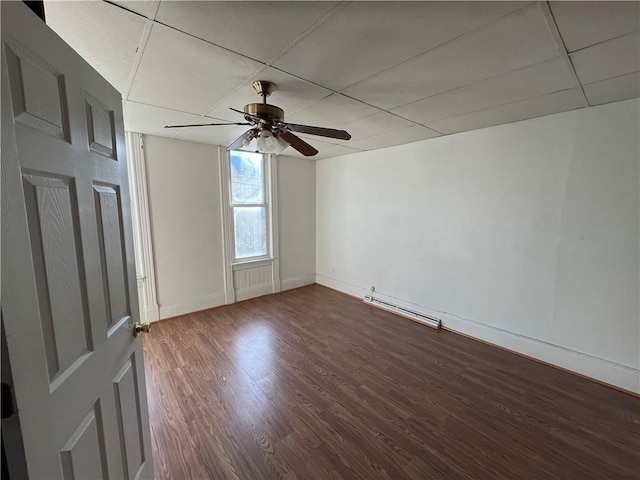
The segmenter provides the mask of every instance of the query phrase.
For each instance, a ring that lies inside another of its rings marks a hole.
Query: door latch
[[[140,332],[148,333],[150,331],[151,327],[151,323],[149,322],[139,323],[141,322],[136,322],[133,327],[133,334],[136,338]]]

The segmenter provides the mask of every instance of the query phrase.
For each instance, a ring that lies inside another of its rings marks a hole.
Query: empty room
[[[640,479],[640,1],[297,1],[0,1],[2,46],[1,149],[2,479],[12,479],[521,479]]]

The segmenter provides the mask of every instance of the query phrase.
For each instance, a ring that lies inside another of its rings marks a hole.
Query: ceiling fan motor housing
[[[277,121],[284,122],[284,111],[280,108],[276,106],[263,103],[252,103],[245,105],[244,110],[245,114],[256,116],[265,119],[269,124],[273,121]],[[246,117],[247,121],[251,121],[251,119]]]

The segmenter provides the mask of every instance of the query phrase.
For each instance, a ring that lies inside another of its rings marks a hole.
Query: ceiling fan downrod
[[[271,95],[276,89],[275,83],[263,80],[255,80],[252,85],[254,89],[263,99],[263,103],[251,103],[244,106],[245,120],[251,121],[252,117],[260,117],[260,123],[264,123],[271,127],[275,123],[284,122],[284,111],[280,108],[274,105],[267,104],[267,96]]]

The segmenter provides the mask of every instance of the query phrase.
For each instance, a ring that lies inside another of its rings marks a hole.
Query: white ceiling
[[[353,135],[350,141],[300,135],[320,151],[316,159],[391,146],[640,96],[640,2],[440,2],[210,1],[68,1],[45,0],[47,23],[123,94],[126,128],[133,131],[226,146],[244,132],[246,127],[226,126],[165,130],[165,124],[205,123],[211,121],[242,121],[240,115],[228,110],[261,101],[250,86],[255,79],[275,81],[278,89],[268,100],[286,111],[286,121],[348,130]],[[285,155],[301,156],[290,147]]]

